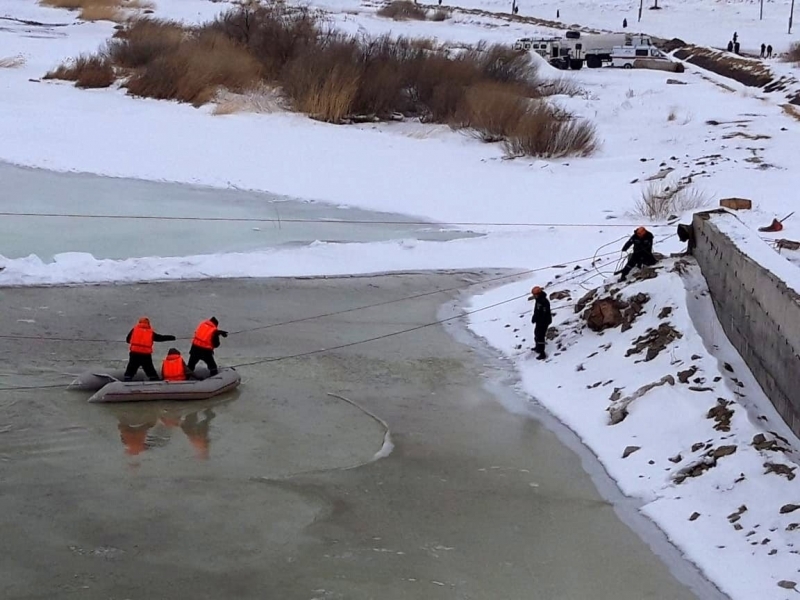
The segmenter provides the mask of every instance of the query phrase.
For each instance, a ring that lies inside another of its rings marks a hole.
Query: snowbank
[[[778,583],[798,581],[796,540],[800,516],[792,507],[800,497],[789,438],[795,440],[740,360],[721,364],[711,356],[691,317],[706,323],[717,346],[725,345],[701,275],[693,262],[668,260],[657,268],[658,277],[633,283],[621,289],[613,284],[600,288],[598,297],[619,296],[629,301],[640,293],[648,296],[628,332],[616,328],[597,333],[589,330],[573,307],[585,291],[576,281],[564,286],[555,281],[546,290],[568,292],[567,298],[553,301],[557,336],[549,345],[550,358],[543,363],[534,360],[531,351],[530,306],[521,299],[506,316],[478,313],[470,318],[471,328],[508,356],[519,371],[523,389],[576,432],[595,453],[625,494],[641,499],[643,512],[657,522],[675,544],[733,599],[785,599],[793,593]],[[539,278],[499,288],[475,298],[470,308],[478,308],[523,292]],[[642,386],[663,382],[636,398]],[[691,295],[694,315],[690,315],[684,293]],[[634,348],[649,335],[650,341],[638,352]]]

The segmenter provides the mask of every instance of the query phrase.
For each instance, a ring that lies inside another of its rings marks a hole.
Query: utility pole
[[[791,34],[792,30],[793,16],[794,4],[794,0],[792,0],[791,5],[790,14],[789,18],[788,33]]]
[[[642,17],[643,4],[643,0],[640,0],[640,5],[638,13],[638,22],[640,22]]]
[[[760,20],[763,20],[763,0],[761,0],[760,3]]]

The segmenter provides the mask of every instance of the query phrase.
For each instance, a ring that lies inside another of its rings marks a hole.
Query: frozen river
[[[46,261],[62,252],[87,252],[98,258],[114,259],[149,256],[181,256],[257,250],[273,246],[304,245],[317,241],[338,242],[370,242],[397,239],[445,240],[470,235],[436,226],[410,223],[419,220],[405,215],[379,213],[291,199],[266,193],[107,177],[24,168],[0,162],[0,213],[18,213],[209,218],[235,220],[223,221],[11,216],[0,216],[0,254],[8,258],[19,258],[34,254]],[[364,223],[345,223],[341,221],[368,221]],[[258,222],[272,218],[277,222]],[[316,221],[298,223],[291,220]]]

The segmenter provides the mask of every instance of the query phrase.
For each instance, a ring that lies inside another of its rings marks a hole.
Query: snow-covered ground
[[[41,8],[31,0],[0,0],[0,58],[21,57],[23,65],[0,69],[0,161],[55,170],[266,191],[287,197],[411,215],[444,223],[467,223],[484,237],[437,242],[410,239],[358,244],[314,243],[302,248],[268,248],[250,253],[98,260],[87,254],[5,259],[0,285],[19,285],[216,277],[337,274],[416,269],[496,267],[543,269],[529,279],[498,288],[472,301],[476,308],[521,295],[533,284],[567,279],[565,268],[548,268],[616,249],[641,219],[630,214],[649,177],[669,169],[672,180],[688,176],[711,203],[728,196],[752,198],[755,206],[741,217],[751,226],[764,225],[795,210],[793,194],[800,160],[795,150],[800,123],[785,113],[781,101],[690,67],[684,75],[668,75],[685,85],[666,84],[666,73],[604,69],[571,73],[583,92],[556,101],[595,122],[602,147],[593,158],[550,161],[528,159],[506,160],[499,145],[488,145],[444,127],[411,122],[352,126],[327,125],[288,113],[212,115],[210,109],[128,97],[120,89],[81,91],[66,83],[40,80],[43,74],[64,59],[98,48],[114,31],[111,23],[82,23],[65,11]],[[624,293],[649,293],[645,311],[626,333],[578,334],[569,300],[554,302],[563,351],[543,364],[531,360],[521,340],[530,332],[524,299],[475,314],[472,327],[510,357],[520,372],[522,388],[575,430],[595,452],[626,493],[643,500],[643,509],[700,568],[734,599],[791,599],[790,582],[797,580],[799,562],[793,551],[792,513],[780,514],[779,507],[800,498],[800,483],[764,470],[763,463],[788,464],[794,455],[751,447],[755,434],[773,440],[772,430],[794,442],[713,324],[696,271],[681,279],[666,263],[657,278],[633,284]],[[350,0],[321,0],[314,5],[329,11],[332,22],[351,32],[423,35],[454,43],[505,42],[546,30],[485,15],[455,14],[446,22],[395,22],[375,17],[375,8]],[[641,30],[693,42],[722,45],[736,28],[746,49],[752,38],[745,13],[758,5],[688,2],[663,4],[664,11],[646,11]],[[666,319],[683,335],[652,361],[638,364],[624,354],[635,338]],[[614,29],[624,15],[609,4],[573,0],[558,3],[562,21]],[[616,386],[623,396],[668,374],[676,380],[634,402],[625,421],[609,427],[605,409]],[[204,0],[157,0],[156,15],[200,22],[228,6]],[[563,284],[573,302],[589,287],[603,283],[617,257],[596,272],[585,260],[569,284]],[[720,446],[735,446],[735,453],[717,458],[716,466],[679,484],[674,475]],[[706,415],[720,397],[733,402],[730,432],[717,431]],[[26,212],[10,188],[0,182],[0,212]],[[554,19],[557,4],[522,4],[519,12]],[[800,239],[800,217],[793,217],[777,237]],[[704,383],[680,384],[677,373],[693,366]],[[503,5],[477,0],[468,6],[507,11]],[[658,245],[663,253],[680,248],[674,237]],[[765,3],[765,15],[785,10],[782,3]],[[627,445],[642,448],[621,459]],[[669,317],[657,318],[664,306],[673,308]],[[710,387],[713,391],[692,391],[689,386]],[[80,209],[69,202],[63,212]],[[744,504],[748,510],[729,519]]]

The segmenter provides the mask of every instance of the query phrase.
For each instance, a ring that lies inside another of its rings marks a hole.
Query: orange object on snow
[[[777,219],[773,219],[773,222],[768,226],[759,228],[759,232],[777,232],[783,230],[782,222]]]

